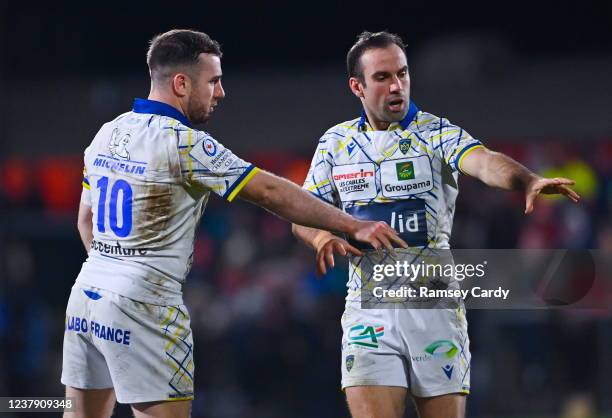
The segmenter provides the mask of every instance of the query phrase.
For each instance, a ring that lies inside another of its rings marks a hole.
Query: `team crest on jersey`
[[[130,142],[131,138],[130,133],[121,134],[118,128],[115,128],[112,132],[108,147],[111,154],[114,158],[126,160],[130,160],[130,154],[127,148]]]
[[[345,363],[347,371],[350,372],[352,369],[354,365],[354,360],[355,356],[353,355],[348,355],[346,358]]]
[[[412,141],[408,138],[403,138],[399,140],[399,147],[400,151],[404,154],[407,154],[410,148],[411,142]]]

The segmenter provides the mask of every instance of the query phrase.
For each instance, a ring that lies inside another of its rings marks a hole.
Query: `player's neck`
[[[151,90],[147,98],[148,100],[152,100],[167,104],[173,107],[183,114],[185,114],[183,110],[180,102],[176,96],[166,94],[156,89],[151,89]]]
[[[370,115],[366,109],[365,111],[367,120],[366,120],[368,124],[373,128],[371,129],[378,131],[382,131],[387,130],[390,124],[390,122],[382,121],[380,121]]]

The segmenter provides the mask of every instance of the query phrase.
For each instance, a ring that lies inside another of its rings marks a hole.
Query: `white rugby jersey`
[[[103,125],[86,151],[82,201],[91,207],[93,215],[93,242],[89,253],[76,282],[109,290],[136,300],[153,304],[168,305],[182,304],[182,286],[191,267],[195,233],[211,191],[231,201],[256,173],[257,168],[236,156],[207,133],[193,129],[186,117],[173,107],[157,101],[136,99],[132,110]]]
[[[318,197],[340,208],[359,219],[385,221],[396,230],[414,251],[398,250],[407,258],[414,254],[426,254],[428,249],[448,249],[458,187],[458,173],[461,169],[462,159],[471,151],[482,146],[481,142],[473,138],[465,131],[447,120],[419,110],[415,104],[411,103],[406,117],[398,123],[393,123],[384,131],[373,130],[365,116],[341,123],[331,128],[321,137],[303,187]],[[372,265],[393,261],[386,253],[381,260],[373,251],[366,251],[366,257],[351,257],[348,286],[350,290],[356,290],[371,279]],[[366,250],[360,243],[352,243]]]

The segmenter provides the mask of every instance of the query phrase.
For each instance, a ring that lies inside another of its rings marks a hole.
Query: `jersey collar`
[[[190,128],[192,127],[188,119],[180,112],[175,108],[165,103],[157,101],[145,99],[135,98],[133,106],[133,112],[144,114],[153,114],[170,117],[179,121],[186,126]]]
[[[409,109],[405,117],[399,123],[403,130],[407,128],[414,119],[419,110],[420,110],[414,102],[410,101]],[[362,111],[360,119],[358,125],[358,130],[367,130],[367,123],[368,123],[365,111]],[[391,127],[394,123],[390,124]]]

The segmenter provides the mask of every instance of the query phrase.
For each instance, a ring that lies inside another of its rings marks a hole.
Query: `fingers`
[[[347,243],[346,242],[343,246],[343,247],[347,253],[351,253],[352,255],[359,256],[363,256],[363,252],[360,251],[360,250],[353,246]]]
[[[325,260],[328,266],[331,268],[335,267],[334,257],[333,252],[333,246],[326,246],[324,250],[325,255],[324,253]]]
[[[317,276],[320,277],[326,274],[327,272],[325,261],[324,252],[319,252],[316,257],[316,268]]]
[[[525,214],[530,214],[533,210],[533,204],[537,193],[528,193],[526,196],[526,201]]]
[[[334,268],[335,266],[334,252],[346,257],[349,253],[356,256],[363,256],[363,253],[358,249],[347,242],[339,238],[335,239],[331,240],[322,247],[316,256],[316,272],[319,277],[325,275],[327,272],[327,268]]]
[[[530,214],[533,210],[535,198],[540,191],[545,194],[560,194],[564,195],[575,203],[579,202],[581,196],[568,186],[575,184],[575,181],[564,178],[554,178],[552,179],[543,179],[540,185],[529,192],[526,196],[526,201],[525,214]]]
[[[580,198],[580,197],[574,190],[565,185],[560,185],[559,188],[560,193],[566,196],[571,200],[577,204]]]
[[[575,183],[575,181],[570,179],[564,178],[555,178],[551,179],[548,180],[554,180],[554,184],[563,185],[574,185]]]
[[[400,236],[395,234],[391,234],[389,237],[391,240],[399,246],[406,249],[410,247],[409,246]]]
[[[394,252],[394,249],[392,244],[389,238],[384,234],[380,234],[382,235],[378,237],[379,240],[382,244],[384,248],[391,252]]]
[[[379,241],[381,241],[383,246],[388,250],[394,253],[394,248],[393,243],[394,243],[403,248],[409,248],[408,244],[402,239],[400,237],[397,231],[384,222],[379,222],[380,227],[382,230],[382,235],[377,237]]]
[[[347,252],[345,248],[344,247],[343,243],[338,240],[334,240],[332,244],[333,248],[334,251],[343,256],[347,256]]]

